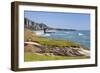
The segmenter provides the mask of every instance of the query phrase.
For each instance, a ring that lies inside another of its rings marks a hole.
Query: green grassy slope
[[[74,59],[85,59],[89,57],[83,56],[51,56],[39,55],[32,53],[25,53],[24,57],[25,56],[24,62],[25,61],[41,61],[54,60],[61,60]]]
[[[44,46],[53,47],[54,46],[63,48],[64,47],[81,47],[80,44],[74,42],[62,40],[54,40],[47,38],[36,36],[35,33],[30,30],[25,28],[24,33],[24,41],[26,42],[33,41],[38,43]],[[37,61],[52,60],[57,60],[72,59],[85,59],[89,57],[83,56],[51,56],[39,55],[31,52],[34,50],[38,50],[40,49],[31,45],[26,45],[28,46],[24,46],[24,52],[25,50],[24,57],[24,61]]]

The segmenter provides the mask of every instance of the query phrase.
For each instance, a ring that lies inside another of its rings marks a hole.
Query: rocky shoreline
[[[25,41],[25,46],[31,45],[32,46],[38,48],[36,49],[31,49],[31,52],[34,53],[41,55],[52,56],[85,56],[90,57],[90,53],[89,50],[87,50],[81,47],[74,47],[76,46],[70,47],[63,47],[51,46],[53,47],[48,46],[44,46],[37,43],[37,44],[33,42],[34,43],[30,42],[31,43],[27,42],[27,44]]]

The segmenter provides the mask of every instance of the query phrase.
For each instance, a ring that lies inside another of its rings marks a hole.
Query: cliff
[[[64,29],[51,27],[48,26],[44,23],[38,23],[34,21],[27,18],[24,18],[24,24],[25,28],[28,28],[32,30],[45,30],[43,29],[53,30],[66,31],[75,31],[75,29]]]
[[[24,24],[25,28],[28,28],[34,30],[43,30],[45,28],[49,28],[46,24],[42,23],[37,23],[33,21],[26,18],[24,20]]]

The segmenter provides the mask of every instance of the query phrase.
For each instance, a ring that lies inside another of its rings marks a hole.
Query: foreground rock
[[[43,46],[39,44],[32,42],[34,43],[30,42],[26,42],[25,44],[26,46],[30,44],[34,47],[39,48],[37,49],[32,49],[32,51],[30,52],[36,53],[40,55],[54,56],[85,56],[89,57],[90,55],[90,51],[85,49],[81,47],[80,48],[74,47],[52,47],[48,46],[50,47],[47,46]]]

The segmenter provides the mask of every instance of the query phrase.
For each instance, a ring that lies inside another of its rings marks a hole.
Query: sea
[[[59,31],[47,33],[41,34],[41,36],[46,37],[52,39],[56,39],[67,40],[78,43],[83,46],[89,49],[90,49],[90,31],[88,30],[77,30],[75,31]]]

